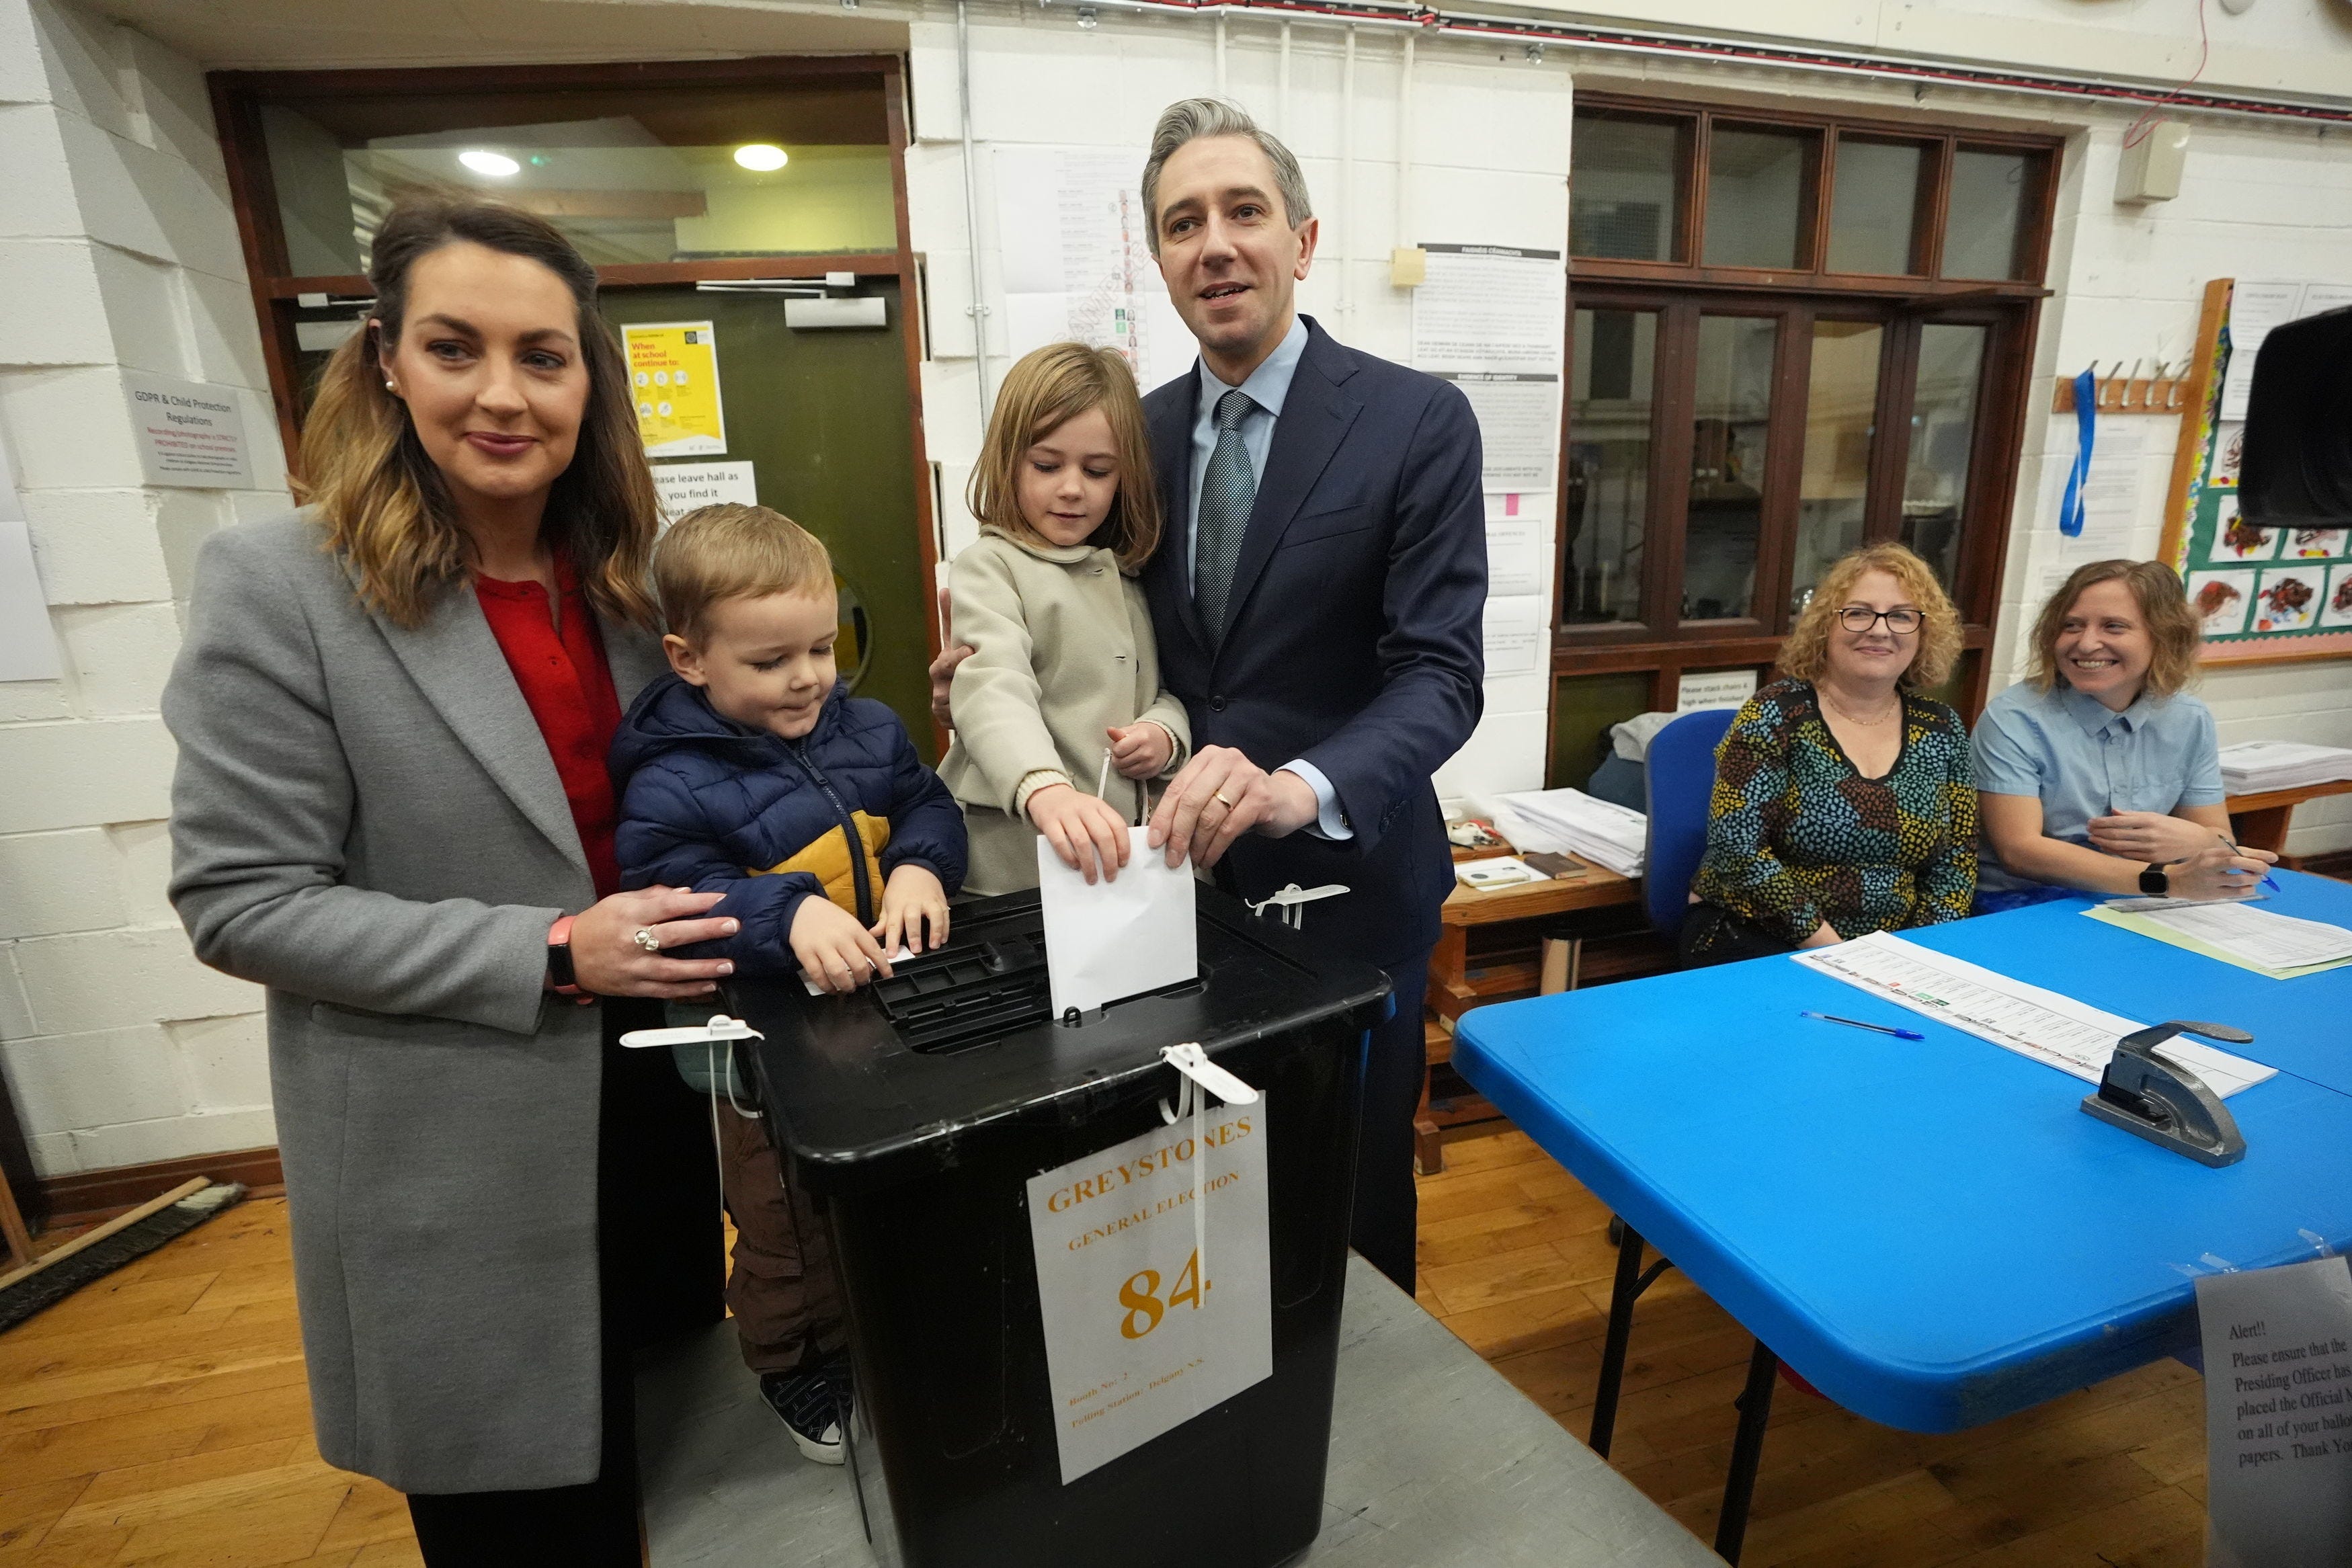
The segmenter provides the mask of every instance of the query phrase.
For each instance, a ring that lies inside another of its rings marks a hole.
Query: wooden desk
[[[2352,792],[2352,781],[2331,781],[2294,789],[2231,797],[2224,803],[2240,843],[2283,854],[2294,806],[2311,799]]]
[[[1434,1174],[1444,1167],[1441,1131],[1448,1126],[1492,1119],[1496,1113],[1481,1100],[1471,1106],[1433,1110],[1430,1075],[1452,1059],[1452,1025],[1464,1011],[1487,1001],[1535,995],[1540,988],[1540,959],[1484,965],[1474,977],[1469,961],[1468,935],[1471,928],[1543,919],[1573,912],[1633,904],[1639,902],[1642,883],[1571,856],[1585,869],[1582,877],[1543,881],[1489,890],[1474,890],[1458,884],[1441,910],[1441,935],[1431,959],[1426,1007],[1424,1084],[1415,1118],[1415,1163],[1423,1174]],[[1573,944],[1567,988],[1577,986]],[[1484,858],[1457,852],[1457,860]]]
[[[1543,918],[1573,911],[1633,904],[1641,898],[1641,883],[1579,860],[1586,869],[1583,877],[1569,880],[1556,879],[1491,890],[1474,890],[1457,884],[1441,910],[1442,931],[1431,960],[1429,1006],[1437,1016],[1450,1021],[1469,1008],[1496,997],[1529,994],[1535,989],[1535,972],[1524,966],[1505,966],[1473,979],[1468,971],[1467,941],[1470,927]]]

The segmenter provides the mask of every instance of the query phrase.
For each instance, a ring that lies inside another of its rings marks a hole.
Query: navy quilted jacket
[[[919,863],[936,873],[950,895],[960,889],[966,868],[966,836],[959,806],[936,773],[921,762],[899,718],[882,702],[852,697],[838,685],[810,735],[793,742],[726,719],[712,708],[702,692],[671,674],[656,679],[635,700],[616,734],[610,760],[623,794],[616,844],[625,891],[659,884],[728,894],[708,915],[740,921],[737,936],[676,950],[683,957],[731,957],[741,974],[794,972],[788,931],[803,898],[830,897],[870,925],[876,920],[885,879],[901,863]]]

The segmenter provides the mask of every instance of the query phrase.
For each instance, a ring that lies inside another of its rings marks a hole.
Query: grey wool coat
[[[596,1197],[601,1013],[543,995],[549,926],[595,900],[592,876],[550,753],[469,588],[446,592],[423,624],[406,631],[367,612],[315,522],[300,513],[215,533],[200,550],[185,640],[162,704],[180,752],[173,790],[172,896],[203,962],[267,987],[271,1074],[318,1445],[327,1461],[418,1493],[545,1488],[593,1480],[601,1463]],[[602,622],[606,654],[623,706],[664,664],[649,633]]]

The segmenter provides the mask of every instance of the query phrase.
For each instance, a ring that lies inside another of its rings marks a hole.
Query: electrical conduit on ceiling
[[[1075,0],[1079,5],[1146,13],[1187,13],[1214,16],[1254,16],[1283,22],[1286,54],[1290,24],[1306,20],[1356,29],[1370,26],[1465,37],[1491,37],[1675,59],[1751,64],[1823,73],[2132,105],[2215,114],[2297,120],[2318,125],[2352,124],[2352,99],[2318,100],[2191,89],[2179,84],[1972,66],[1954,61],[1780,44],[1727,35],[1652,33],[1405,5],[1383,5],[1370,0]]]

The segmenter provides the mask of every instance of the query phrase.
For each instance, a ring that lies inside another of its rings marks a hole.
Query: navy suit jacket
[[[1227,633],[1213,647],[1198,624],[1190,591],[1192,440],[1200,384],[1197,368],[1144,400],[1167,530],[1143,576],[1166,685],[1186,704],[1195,746],[1232,746],[1268,770],[1303,757],[1328,777],[1355,836],[1332,841],[1304,831],[1278,840],[1245,834],[1220,867],[1243,896],[1261,900],[1285,884],[1346,883],[1351,894],[1308,906],[1306,931],[1337,951],[1389,967],[1415,962],[1436,941],[1439,908],[1454,882],[1432,774],[1466,741],[1481,712],[1486,570],[1480,434],[1466,399],[1451,384],[1337,343],[1308,318],[1309,339],[1277,420],[1236,565]]]

